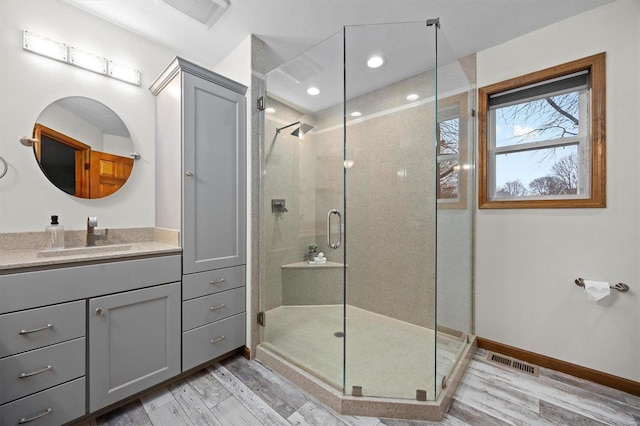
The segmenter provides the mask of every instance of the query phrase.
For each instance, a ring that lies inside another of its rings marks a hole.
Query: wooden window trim
[[[456,106],[459,110],[458,119],[459,119],[458,154],[458,164],[461,168],[458,172],[458,200],[454,201],[447,199],[437,199],[437,209],[441,210],[458,209],[467,209],[467,200],[469,196],[467,188],[468,186],[468,175],[470,171],[462,169],[463,165],[468,164],[469,138],[469,107],[468,105],[469,91],[443,99],[438,100],[438,109],[444,109]],[[438,178],[437,185],[440,184]],[[436,171],[438,167],[436,163]]]
[[[594,55],[490,85],[478,89],[478,187],[479,209],[540,208],[606,208],[606,192],[605,123],[606,116],[605,67],[605,52]],[[590,189],[589,198],[573,199],[563,198],[553,199],[489,200],[489,174],[496,171],[489,171],[489,145],[488,100],[491,95],[518,88],[578,72],[589,69],[591,81],[589,95],[591,112],[590,117],[589,153],[590,157]]]

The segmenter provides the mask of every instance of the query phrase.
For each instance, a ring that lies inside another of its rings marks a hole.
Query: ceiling
[[[613,1],[609,0],[229,0],[230,5],[220,19],[210,28],[170,7],[161,0],[63,0],[68,3],[175,50],[180,55],[206,66],[214,66],[250,34],[254,34],[266,42],[270,53],[267,67],[272,69],[348,25],[417,21],[439,17],[444,35],[458,57],[482,50],[571,16]]]
[[[427,19],[439,17],[441,29],[438,33],[438,61],[443,64],[499,44],[566,18],[613,1],[608,0],[228,0],[230,5],[220,19],[210,28],[167,5],[165,1],[180,3],[184,5],[203,3],[207,0],[63,0],[68,3],[170,48],[181,56],[207,67],[213,67],[251,34],[258,36],[267,46],[266,71],[281,68],[268,76],[269,92],[306,112],[317,111],[338,103],[342,98],[342,35],[337,33],[347,25],[348,99],[433,68],[435,31],[425,25]],[[364,65],[368,56],[377,52],[387,59],[383,67],[373,72]],[[321,88],[321,95],[311,97],[305,93],[310,84]],[[399,23],[409,24],[363,26],[367,24]],[[305,80],[295,77],[294,73],[305,74]]]

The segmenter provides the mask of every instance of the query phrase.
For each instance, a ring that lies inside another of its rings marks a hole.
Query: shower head
[[[306,123],[303,123],[299,121],[293,123],[283,127],[279,128],[276,129],[276,135],[280,133],[280,131],[294,126],[297,126],[290,134],[297,137],[301,137],[301,133],[304,134],[314,128],[314,126]]]
[[[301,123],[301,125],[290,134],[297,137],[301,137],[309,131],[315,127],[311,125],[306,123]]]

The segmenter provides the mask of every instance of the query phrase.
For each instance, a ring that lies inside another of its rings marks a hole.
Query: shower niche
[[[369,416],[441,420],[475,347],[472,325],[472,244],[474,133],[472,114],[475,79],[475,57],[457,57],[448,44],[437,19],[410,23],[349,26],[265,75],[266,108],[262,113],[261,153],[260,282],[260,311],[264,319],[255,355],[262,362],[296,382],[340,413]],[[316,246],[318,255],[311,258],[308,252]],[[273,200],[287,201],[276,207]]]

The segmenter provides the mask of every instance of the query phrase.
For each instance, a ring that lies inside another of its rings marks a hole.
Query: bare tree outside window
[[[528,192],[526,188],[519,179],[513,181],[507,182],[501,187],[497,189],[497,195],[500,196],[517,197],[527,195]]]
[[[459,142],[460,132],[459,117],[438,122],[438,139],[437,156],[451,155],[455,155],[459,157],[460,146]],[[438,162],[439,183],[437,199],[454,199],[459,197],[459,184],[458,180],[459,170],[459,162],[449,160]]]

